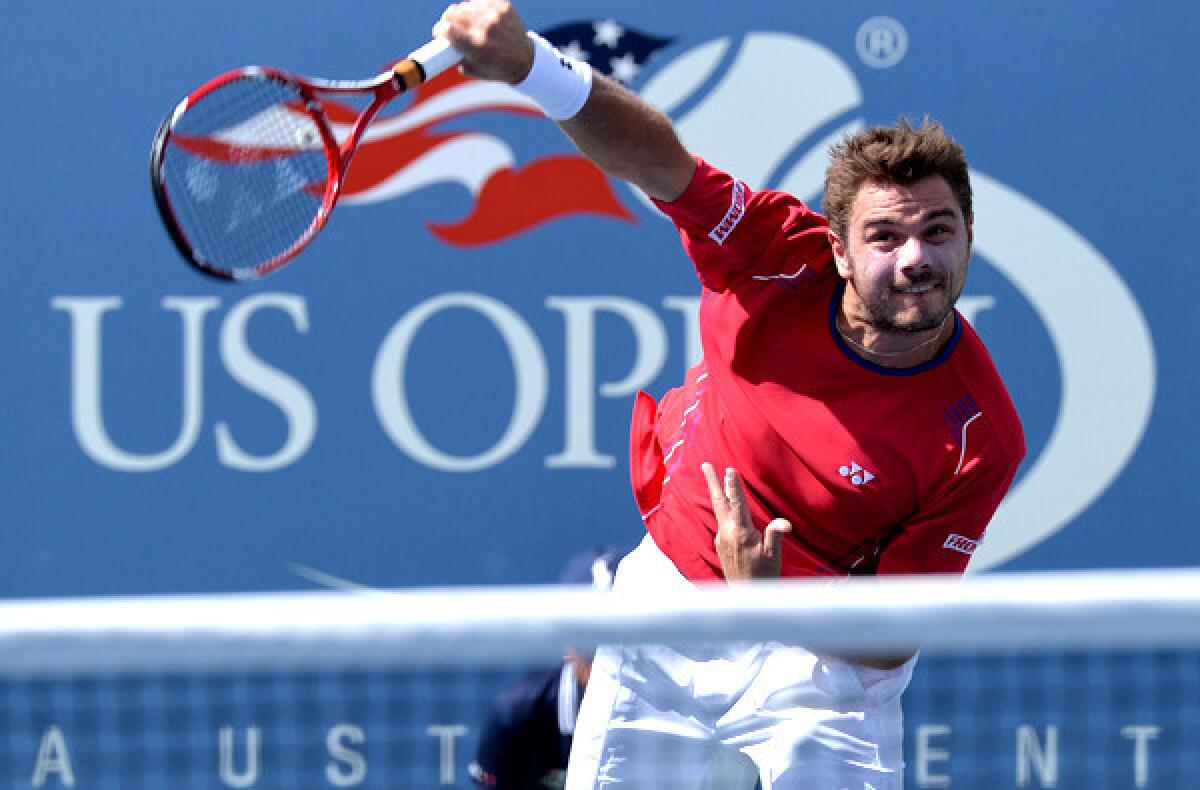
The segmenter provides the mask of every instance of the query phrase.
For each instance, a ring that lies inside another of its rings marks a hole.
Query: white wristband
[[[570,119],[578,113],[589,97],[592,83],[592,70],[588,63],[567,57],[536,33],[531,31],[527,33],[534,45],[534,60],[530,71],[524,80],[514,86],[517,91],[534,100],[548,117],[557,121]]]

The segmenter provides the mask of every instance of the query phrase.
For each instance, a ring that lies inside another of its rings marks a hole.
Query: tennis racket
[[[390,70],[362,82],[308,78],[261,66],[246,67],[217,76],[185,97],[160,125],[151,148],[150,173],[156,205],[173,242],[185,259],[203,273],[225,280],[244,282],[275,271],[297,256],[324,227],[336,203],[350,163],[368,125],[389,101],[458,63],[462,57],[445,41],[435,39],[394,64]],[[370,101],[353,124],[336,132],[322,105],[321,96],[369,95]]]

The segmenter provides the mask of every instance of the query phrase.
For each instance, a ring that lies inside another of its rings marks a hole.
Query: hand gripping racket
[[[220,279],[238,281],[261,277],[281,267],[301,252],[326,224],[358,145],[368,125],[387,102],[458,63],[462,57],[444,41],[435,39],[371,80],[339,81],[308,78],[261,66],[242,68],[217,76],[185,97],[160,125],[151,148],[150,175],[157,207],[171,238],[184,258],[199,270]],[[340,140],[324,111],[321,95],[370,95],[371,101]]]

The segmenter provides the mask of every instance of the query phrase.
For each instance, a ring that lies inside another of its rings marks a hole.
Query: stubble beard
[[[923,312],[910,319],[902,319],[895,315],[896,311],[889,308],[886,299],[874,298],[864,299],[856,281],[852,281],[850,285],[857,293],[864,313],[864,317],[869,326],[881,333],[906,335],[925,332],[939,328],[943,325],[954,308],[963,286],[961,280],[953,292],[944,291],[943,303],[931,312]],[[943,279],[940,286],[944,289],[950,284]]]

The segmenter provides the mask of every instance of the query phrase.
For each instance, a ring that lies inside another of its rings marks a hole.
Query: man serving
[[[529,33],[505,0],[477,0],[448,7],[433,31],[463,53],[463,70],[471,76],[506,82],[536,101],[588,157],[609,174],[638,186],[675,223],[702,286],[699,322],[704,358],[658,403],[642,392],[634,406],[630,462],[635,496],[649,535],[620,565],[614,588],[665,596],[700,582],[762,578],[962,572],[1014,477],[1025,448],[1019,417],[985,347],[954,306],[963,287],[971,254],[973,214],[968,169],[961,148],[934,122],[870,128],[832,148],[821,215],[788,194],[752,188],[683,148],[668,118],[632,93]],[[915,664],[913,656],[835,657],[768,642],[679,651],[663,647],[600,649],[576,728],[566,787],[750,788],[758,775],[764,788],[900,788],[903,778],[901,698]]]

